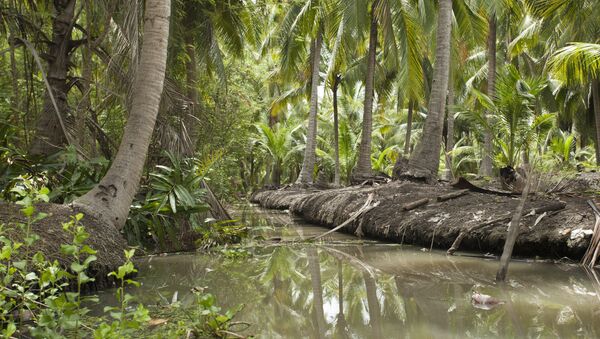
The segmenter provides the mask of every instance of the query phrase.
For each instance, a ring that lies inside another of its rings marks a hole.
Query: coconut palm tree
[[[599,84],[600,74],[599,70],[600,42],[600,25],[597,19],[600,14],[600,5],[597,1],[589,0],[578,1],[574,0],[527,0],[534,15],[543,19],[554,27],[551,38],[563,46],[554,52],[549,60],[548,67],[558,79],[570,86],[583,86],[590,93],[589,110],[593,112],[595,124],[596,162],[600,165],[600,93]]]
[[[448,86],[450,59],[450,45],[452,10],[452,0],[439,0],[438,23],[436,42],[436,61],[434,66],[432,90],[428,108],[428,114],[426,119],[422,138],[411,157],[409,164],[409,169],[413,175],[429,178],[436,178],[439,166],[440,150],[442,138],[442,120],[444,116],[447,90]]]
[[[256,41],[256,29],[251,10],[242,0],[228,1],[190,0],[185,1],[177,0],[175,4],[175,22],[179,23],[174,30],[172,48],[172,59],[180,58],[185,60],[186,93],[191,105],[184,120],[190,144],[189,153],[193,153],[199,136],[199,118],[197,117],[200,107],[199,93],[198,89],[199,67],[200,65],[207,74],[214,74],[222,84],[226,84],[225,60],[225,52],[234,57],[241,57],[248,44]]]
[[[125,224],[131,203],[138,188],[155,124],[160,102],[165,74],[167,55],[167,47],[169,32],[170,0],[146,0],[144,19],[144,36],[138,69],[134,83],[132,97],[132,106],[119,149],[110,168],[98,185],[81,197],[75,200],[74,204],[92,216],[120,229]]]
[[[371,5],[370,16],[369,45],[366,63],[367,63],[363,117],[361,141],[357,166],[354,175],[358,177],[367,177],[371,175],[371,148],[372,126],[372,117],[374,93],[374,83],[378,37],[378,23],[376,11],[379,1],[375,0]]]
[[[568,82],[577,83],[581,85],[587,85],[591,94],[592,109],[594,113],[594,118],[596,129],[595,141],[596,147],[596,163],[600,166],[600,44],[588,43],[574,43],[555,52],[552,57],[549,64],[550,69],[558,76]]]

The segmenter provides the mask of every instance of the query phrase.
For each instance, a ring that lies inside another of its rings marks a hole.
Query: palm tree
[[[366,177],[370,176],[372,171],[371,164],[371,149],[372,127],[372,116],[374,93],[374,78],[375,74],[378,27],[377,18],[375,12],[379,1],[375,0],[371,5],[370,20],[370,26],[369,43],[367,59],[367,68],[365,84],[365,92],[363,118],[361,141],[357,166],[354,175],[358,177]]]
[[[140,61],[133,88],[131,110],[118,152],[110,168],[98,185],[81,197],[75,200],[74,204],[82,209],[93,217],[117,228],[122,228],[125,224],[131,203],[138,188],[141,177],[158,112],[165,74],[169,31],[170,0],[147,0],[144,18],[144,37],[140,57]]]
[[[316,160],[318,101],[318,88],[320,80],[319,72],[321,57],[321,50],[323,42],[324,26],[327,7],[325,1],[311,0],[304,3],[295,3],[291,5],[279,29],[281,44],[281,66],[278,76],[287,81],[300,80],[303,86],[295,90],[289,91],[276,100],[277,106],[281,106],[293,99],[297,99],[300,94],[304,94],[306,89],[310,88],[310,104],[306,145],[302,167],[297,179],[297,183],[306,184],[311,184],[313,180],[313,174]],[[310,47],[308,55],[308,72],[304,73],[301,65],[306,59],[306,47],[304,42],[307,37],[310,37]],[[302,79],[302,75],[308,74],[307,78]],[[310,87],[305,85],[310,83]]]
[[[311,47],[312,62],[311,73],[311,83],[310,106],[307,139],[303,163],[297,182],[303,184],[310,184],[313,180],[313,173],[316,160],[317,119],[318,107],[318,86],[320,81],[319,74],[319,69],[321,56],[322,38],[322,30],[318,28],[317,36]]]
[[[596,164],[600,166],[600,44],[588,43],[574,43],[555,52],[552,57],[549,64],[550,69],[561,78],[568,82],[572,82],[584,85],[588,85],[591,93],[596,131],[595,139],[596,147]]]
[[[293,146],[293,137],[295,133],[302,125],[292,126],[288,119],[284,122],[280,122],[273,126],[270,126],[264,123],[257,124],[258,137],[254,141],[259,147],[269,155],[270,159],[270,169],[266,172],[270,172],[271,176],[271,184],[279,186],[281,182],[281,178],[283,174],[283,166],[287,161],[294,151]]]
[[[442,120],[444,116],[450,64],[450,45],[452,10],[452,0],[439,0],[438,24],[436,42],[436,61],[434,67],[432,89],[428,107],[428,114],[426,120],[422,137],[410,159],[409,165],[409,169],[413,175],[432,179],[437,177],[439,166],[440,150],[442,138]]]
[[[228,52],[232,56],[239,57],[243,55],[246,45],[255,41],[253,22],[250,11],[241,0],[229,1],[222,1],[194,0],[192,1],[177,1],[176,22],[180,23],[174,31],[176,40],[181,40],[181,44],[171,44],[177,46],[185,46],[180,52],[185,60],[185,73],[187,96],[190,102],[190,108],[184,120],[190,144],[189,153],[193,153],[199,137],[199,120],[197,116],[200,108],[198,85],[199,69],[199,60],[207,74],[215,74],[222,84],[226,82],[224,52]]]
[[[488,61],[487,95],[492,98],[495,96],[496,66],[496,16],[493,12],[488,19],[489,26],[488,31],[487,47]],[[484,149],[480,172],[484,176],[490,177],[492,174],[493,164],[492,160],[493,152],[492,138],[491,131],[486,129],[484,132]],[[488,114],[486,112],[486,120]]]

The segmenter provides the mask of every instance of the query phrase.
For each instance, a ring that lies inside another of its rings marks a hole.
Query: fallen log
[[[402,205],[402,210],[407,211],[409,211],[417,208],[421,206],[425,205],[429,203],[429,198],[424,198],[422,199],[421,199]]]
[[[517,194],[511,192],[494,190],[486,189],[479,187],[473,184],[463,177],[459,177],[457,181],[451,185],[455,188],[467,189],[474,192],[504,196],[513,196]]]
[[[469,191],[468,189],[464,189],[458,191],[452,192],[442,195],[439,196],[435,199],[439,202],[441,202],[457,198],[467,194]]]

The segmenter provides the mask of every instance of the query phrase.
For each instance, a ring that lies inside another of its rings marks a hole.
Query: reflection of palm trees
[[[366,272],[363,272],[363,276],[366,292],[370,322],[370,325],[373,331],[373,338],[382,338],[381,310],[377,295],[377,288],[375,279],[371,275]]]
[[[323,308],[323,298],[320,263],[317,249],[311,246],[307,250],[309,270],[310,271],[311,283],[313,295],[313,319],[314,317],[317,333],[317,338],[324,336],[326,330],[325,319]]]
[[[341,260],[337,260],[338,264],[338,270],[337,274],[338,278],[338,293],[337,297],[338,301],[338,313],[336,325],[335,330],[335,337],[344,338],[349,338],[348,329],[348,325],[345,318],[344,313],[344,297],[345,299],[343,284],[343,264]]]

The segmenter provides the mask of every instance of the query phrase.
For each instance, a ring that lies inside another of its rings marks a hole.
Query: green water
[[[288,214],[252,208],[236,212],[254,231],[267,239],[280,238],[286,243],[255,241],[246,248],[247,255],[235,258],[220,253],[156,256],[143,259],[139,264],[141,287],[131,292],[147,304],[164,304],[173,300],[173,294],[184,306],[192,302],[191,288],[202,287],[216,296],[219,304],[228,307],[245,306],[235,319],[253,324],[244,334],[252,334],[261,338],[384,338],[579,337],[600,337],[600,272],[587,271],[574,265],[525,262],[513,262],[510,268],[508,285],[499,287],[493,280],[499,262],[492,258],[477,258],[466,255],[449,257],[442,252],[423,252],[420,248],[367,241],[361,242],[352,236],[336,233],[315,244],[288,243],[322,233],[325,229],[305,224],[291,218]],[[506,302],[492,309],[482,309],[472,305],[471,296],[475,290]],[[110,300],[110,290],[101,295],[102,300]]]

